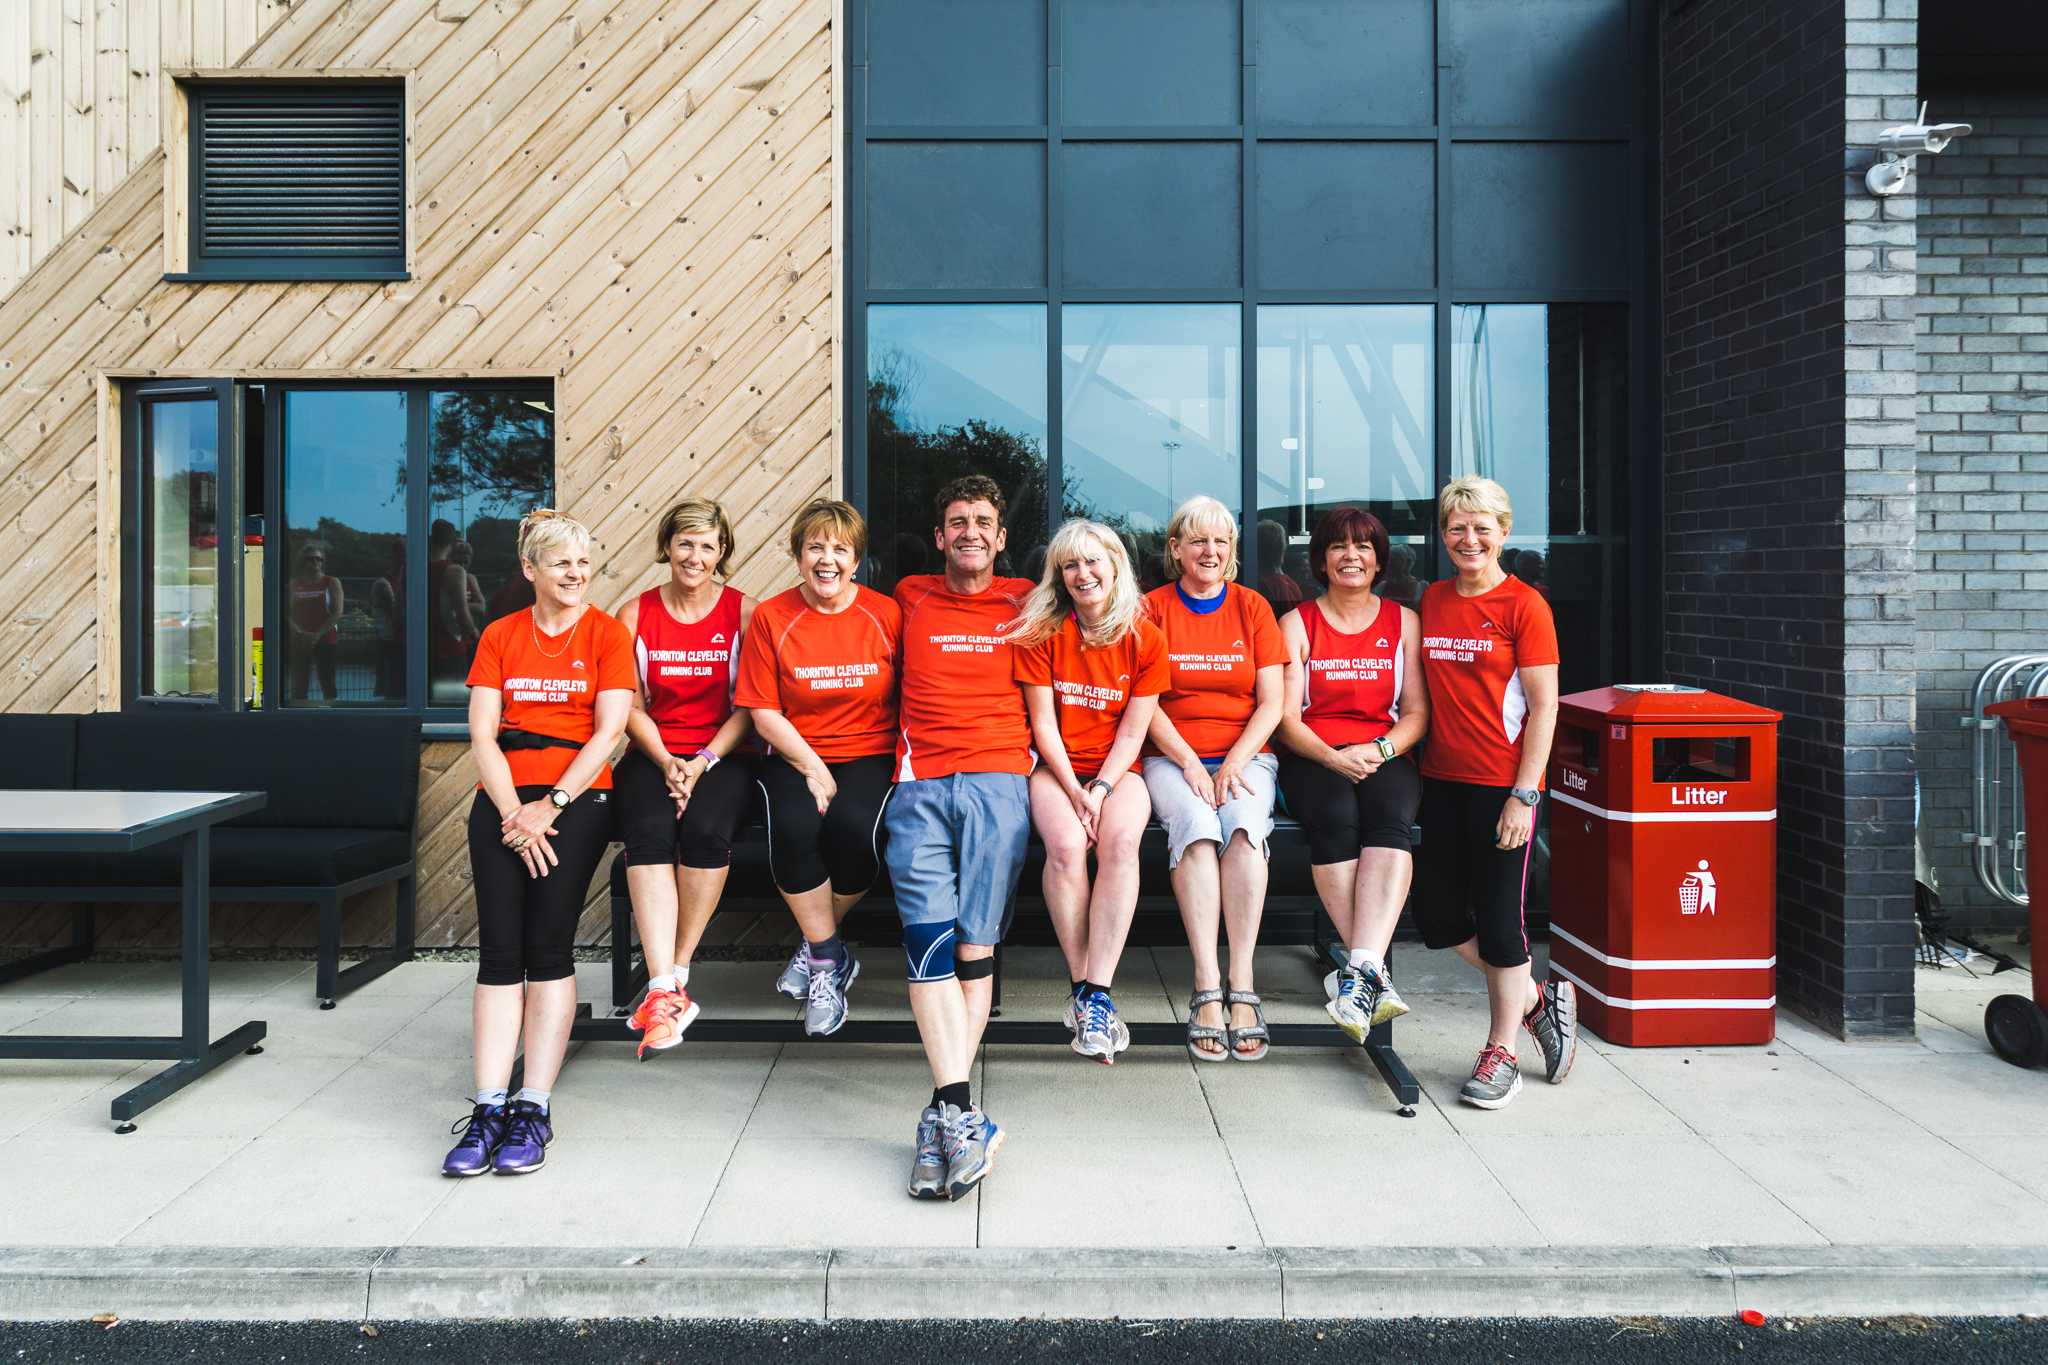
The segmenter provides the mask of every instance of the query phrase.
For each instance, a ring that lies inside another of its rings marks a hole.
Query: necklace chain
[[[571,647],[576,632],[580,627],[581,618],[584,613],[580,611],[561,649],[550,653],[540,644],[541,637],[537,627],[537,614],[529,608],[529,623],[537,651],[547,658],[558,658]]]

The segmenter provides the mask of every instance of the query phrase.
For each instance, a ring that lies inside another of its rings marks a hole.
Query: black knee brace
[[[958,979],[965,981],[980,979],[994,975],[996,971],[996,960],[993,954],[987,957],[969,959],[955,955],[955,974]]]

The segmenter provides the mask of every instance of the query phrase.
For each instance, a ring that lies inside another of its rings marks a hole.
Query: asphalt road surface
[[[1909,1318],[1780,1320],[1753,1327],[1730,1319],[1435,1320],[1299,1322],[720,1322],[590,1321],[359,1324],[353,1323],[0,1323],[0,1365],[93,1365],[97,1362],[203,1362],[207,1365],[326,1365],[330,1362],[447,1362],[451,1365],[1000,1365],[1199,1362],[1203,1365],[1291,1365],[1295,1362],[1399,1362],[1403,1365],[1460,1365],[1512,1361],[1524,1365],[1670,1365],[1730,1361],[1745,1365],[1987,1363],[2048,1361],[2048,1320]]]

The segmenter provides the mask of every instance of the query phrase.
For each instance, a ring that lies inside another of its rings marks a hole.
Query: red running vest
[[[742,593],[727,585],[712,610],[696,624],[680,624],[663,602],[660,588],[640,595],[634,649],[636,669],[647,700],[647,709],[671,755],[689,758],[707,745],[730,716],[741,640]]]
[[[1331,747],[1367,743],[1391,730],[1396,720],[1404,667],[1401,604],[1382,597],[1379,611],[1366,631],[1352,636],[1336,631],[1313,600],[1296,608],[1308,639],[1308,657],[1305,672],[1302,719],[1309,729]]]

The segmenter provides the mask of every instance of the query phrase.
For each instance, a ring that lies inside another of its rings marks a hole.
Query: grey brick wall
[[[1665,323],[1666,652],[1669,676],[1783,710],[1779,807],[1779,993],[1784,1004],[1847,1036],[1912,1031],[1913,322],[1913,202],[1904,196],[1880,206],[1860,185],[1876,128],[1911,117],[1916,13],[1914,0],[1698,0],[1668,13],[1663,30]]]
[[[2048,405],[2048,96],[2021,94],[1945,97],[1932,95],[1929,118],[1972,123],[1975,133],[1939,155],[1916,160],[1920,219],[1918,323],[1918,755],[1923,807],[1945,907],[1962,923],[1986,926],[2023,924],[2025,915],[1979,889],[1958,838],[1968,824],[1969,755],[1958,722],[1979,671],[2000,656],[2048,651]]]

